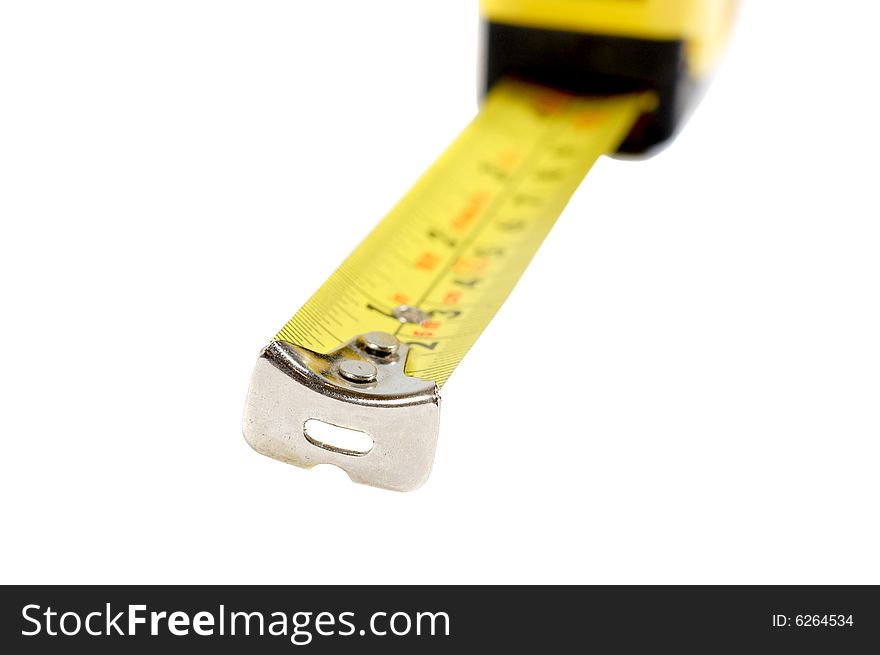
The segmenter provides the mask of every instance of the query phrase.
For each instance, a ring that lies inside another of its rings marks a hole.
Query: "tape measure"
[[[487,0],[482,7],[487,25],[487,96],[479,114],[399,203],[275,337],[259,357],[250,386],[243,425],[246,439],[259,453],[305,468],[328,462],[345,470],[354,481],[396,490],[417,489],[427,478],[432,467],[439,426],[440,389],[499,309],[585,175],[600,156],[620,150],[642,152],[667,138],[680,119],[682,95],[697,71],[706,71],[709,46],[688,47],[729,19],[731,2],[568,0],[541,2]],[[316,427],[329,425],[365,436],[366,447],[333,444]],[[620,55],[611,65],[599,66],[596,56],[610,50]],[[657,56],[652,71],[645,71],[637,53]]]

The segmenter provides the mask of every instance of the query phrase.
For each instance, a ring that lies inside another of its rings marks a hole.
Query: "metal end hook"
[[[435,383],[407,376],[404,371],[409,349],[392,335],[374,332],[356,337],[328,354],[322,354],[282,341],[271,342],[262,352],[255,367],[246,402],[243,424],[244,438],[258,453],[304,468],[326,463],[338,466],[355,482],[398,491],[414,491],[426,481],[432,468],[439,429],[440,393]],[[305,423],[315,420],[368,435],[374,443],[369,452],[355,452],[330,446],[308,436]]]

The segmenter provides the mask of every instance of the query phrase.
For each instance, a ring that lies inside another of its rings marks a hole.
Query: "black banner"
[[[161,649],[163,653],[186,652],[228,644],[249,653],[340,652],[378,648],[387,653],[442,652],[465,646],[491,645],[492,649],[538,649],[542,652],[580,650],[599,645],[614,652],[642,652],[646,646],[676,652],[709,652],[736,647],[748,652],[861,652],[880,643],[880,600],[875,587],[235,587],[98,587],[4,587],[2,603],[2,651],[22,653],[84,652],[117,653],[133,648]]]

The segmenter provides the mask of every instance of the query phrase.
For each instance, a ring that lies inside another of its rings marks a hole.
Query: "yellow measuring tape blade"
[[[411,347],[405,373],[443,385],[502,304],[587,172],[601,155],[615,150],[653,98],[647,93],[598,98],[580,97],[516,81],[504,81],[491,92],[479,114],[397,205],[275,337],[325,354],[357,335],[372,331],[391,332]]]

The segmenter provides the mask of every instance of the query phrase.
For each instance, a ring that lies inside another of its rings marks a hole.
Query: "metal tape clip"
[[[431,473],[439,430],[440,395],[436,383],[408,376],[404,372],[409,347],[388,333],[372,332],[354,338],[328,354],[321,354],[285,341],[274,341],[261,352],[252,377],[244,412],[243,431],[247,441],[258,453],[304,468],[327,463],[340,467],[356,482],[399,491],[414,490],[423,484]],[[372,446],[361,450],[341,448],[322,441],[309,432],[307,424],[313,420],[369,435]]]

